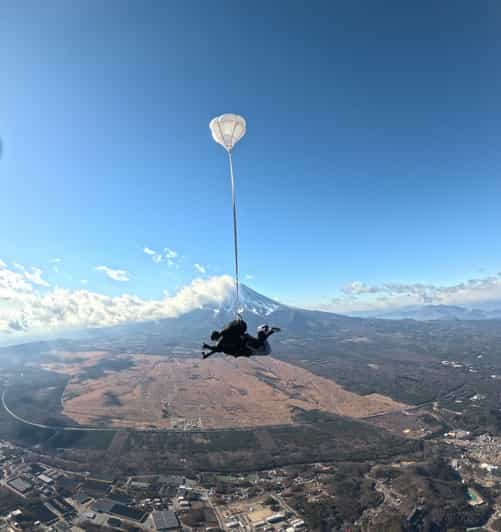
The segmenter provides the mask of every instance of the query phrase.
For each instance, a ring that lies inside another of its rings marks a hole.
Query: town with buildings
[[[25,530],[58,531],[105,530],[150,531],[203,530],[258,531],[262,532],[285,531],[289,532],[306,531],[305,521],[280,496],[284,485],[290,485],[292,481],[283,470],[275,470],[240,476],[222,475],[199,475],[194,480],[175,474],[125,478],[121,479],[97,478],[89,473],[72,472],[34,460],[33,453],[3,440],[0,445],[1,478],[0,483],[0,530],[13,531]]]
[[[306,532],[313,529],[309,515],[300,511],[307,507],[326,505],[335,500],[329,488],[339,469],[336,464],[316,463],[301,468],[287,467],[244,474],[200,473],[191,478],[178,474],[165,474],[108,478],[86,472],[73,472],[53,463],[45,463],[42,456],[6,441],[0,441],[1,478],[0,483],[0,530],[10,531],[33,530],[58,532],[95,530],[150,531],[179,531],[286,532]],[[479,509],[491,506],[487,530],[497,530],[495,523],[501,523],[501,506],[485,499],[483,488],[496,491],[501,487],[501,439],[490,434],[474,435],[465,430],[457,429],[443,435],[443,445],[451,450],[449,467],[459,475],[469,497],[468,504]],[[406,496],[388,471],[409,467],[410,461],[366,468],[365,477],[373,482],[370,489],[380,498],[355,521],[353,528],[334,528],[338,530],[366,530],[367,518],[376,519],[382,515],[400,511],[410,526],[420,515],[422,506],[416,501],[405,500]],[[386,474],[377,473],[386,467]]]

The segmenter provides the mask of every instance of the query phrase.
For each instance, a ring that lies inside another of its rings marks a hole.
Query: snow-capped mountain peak
[[[238,309],[239,313],[250,313],[259,316],[267,316],[280,309],[285,309],[287,307],[267,297],[262,295],[243,284],[240,284],[239,291],[239,302]],[[212,309],[217,313],[223,310],[224,311],[231,312],[235,310],[235,290],[230,290],[222,303],[217,307]]]
[[[240,285],[240,305],[245,310],[254,314],[262,315],[266,316],[286,306],[256,292],[245,285]]]

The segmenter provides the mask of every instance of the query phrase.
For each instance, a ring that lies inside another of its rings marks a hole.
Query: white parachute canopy
[[[229,153],[238,141],[245,135],[246,129],[246,122],[243,117],[235,114],[223,114],[211,120],[209,126],[214,140],[225,148]]]

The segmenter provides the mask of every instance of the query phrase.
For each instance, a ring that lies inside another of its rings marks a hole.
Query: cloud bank
[[[98,327],[114,325],[127,322],[151,320],[178,316],[211,303],[219,304],[225,301],[232,292],[234,282],[230,276],[213,277],[206,279],[196,279],[173,295],[151,300],[143,299],[131,294],[125,294],[113,297],[83,289],[71,290],[62,288],[48,289],[44,285],[41,291],[36,277],[31,276],[31,272],[15,271],[8,268],[5,263],[1,263],[0,270],[0,334],[31,333],[35,334],[75,328]]]
[[[450,285],[439,285],[423,283],[401,283],[391,282],[379,284],[369,284],[359,281],[354,281],[341,288],[339,297],[333,298],[330,304],[317,306],[317,308],[345,313],[372,310],[390,310],[404,306],[425,304],[460,305],[472,307],[479,304],[501,300],[501,271],[495,275],[480,278],[470,279],[464,282]]]
[[[167,291],[160,299],[144,299],[132,294],[125,293],[118,296],[110,296],[85,289],[86,280],[81,280],[82,288],[72,290],[51,286],[43,277],[43,272],[38,268],[26,268],[19,264],[9,267],[0,259],[0,336],[13,338],[21,334],[44,334],[67,329],[78,329],[116,325],[124,323],[175,317],[209,304],[220,305],[233,296],[234,282],[232,277],[226,275],[194,280],[171,296]],[[455,304],[473,307],[481,303],[501,301],[501,272],[495,275],[472,279],[460,283],[443,286],[423,283],[397,283],[393,282],[374,284],[354,281],[341,288],[339,296],[326,305],[309,305],[314,308],[343,313],[376,310],[390,310],[404,306],[422,304]],[[124,270],[114,270],[105,266],[100,266],[96,268],[115,280],[124,281],[128,279],[128,273]]]
[[[48,282],[41,277],[43,273],[41,269],[34,267],[31,268],[31,270],[22,265],[18,263],[13,263],[14,267],[21,272],[24,277],[30,282],[39,286],[43,286],[47,287],[50,286]],[[1,261],[0,267],[6,267],[5,262]]]

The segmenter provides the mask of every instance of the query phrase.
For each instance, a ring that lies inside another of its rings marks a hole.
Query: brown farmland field
[[[304,369],[270,357],[234,360],[229,358],[215,357],[209,360],[170,358],[157,356],[131,355],[123,358],[133,361],[134,365],[120,371],[107,371],[95,378],[86,378],[85,372],[89,370],[89,359],[82,354],[81,360],[74,355],[66,366],[64,356],[56,363],[50,365],[50,369],[73,375],[63,394],[64,414],[82,424],[95,424],[99,422],[118,427],[173,429],[200,429],[261,426],[294,423],[294,414],[297,409],[314,410],[356,418],[364,417],[375,413],[401,410],[407,406],[382,395],[374,394],[363,396],[348,391],[332,380],[315,375]],[[91,353],[90,369],[106,357],[105,353]]]

